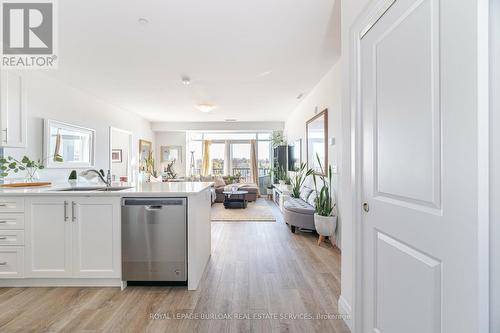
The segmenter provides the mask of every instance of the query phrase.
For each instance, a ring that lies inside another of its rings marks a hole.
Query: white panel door
[[[17,148],[26,147],[26,134],[27,130],[26,107],[26,84],[22,74],[14,71],[2,70],[0,77],[0,98],[1,102],[0,106],[1,110],[1,134],[0,145],[4,147],[10,147]]]
[[[363,332],[398,333],[468,333],[477,331],[478,316],[477,217],[477,160],[475,148],[477,144],[476,113],[473,102],[475,85],[473,47],[470,41],[473,30],[469,21],[458,22],[459,17],[468,17],[465,2],[430,0],[397,0],[362,38],[360,44],[360,62],[363,151],[363,216],[362,220],[363,276]],[[454,45],[461,45],[462,51],[455,52]]]
[[[68,199],[60,197],[34,197],[26,200],[25,227],[25,277],[42,277],[46,278],[67,277],[72,276],[72,257],[71,234],[72,226],[69,214],[69,203]]]
[[[120,199],[116,198],[105,198],[79,197],[72,200],[73,247],[74,245],[73,256],[74,277],[83,277],[108,278],[121,276],[121,236]]]

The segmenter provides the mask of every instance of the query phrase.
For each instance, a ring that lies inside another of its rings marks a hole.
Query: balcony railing
[[[251,168],[241,167],[237,167],[239,168],[232,168],[231,173],[232,176],[239,174],[241,177],[241,182],[252,182]],[[270,175],[270,170],[267,168],[259,168],[258,171],[258,176],[261,177],[265,177]],[[213,168],[212,171],[212,175],[219,176],[223,176],[224,174],[224,169],[222,168]],[[201,173],[201,169],[197,168],[193,170],[195,175],[199,175]]]

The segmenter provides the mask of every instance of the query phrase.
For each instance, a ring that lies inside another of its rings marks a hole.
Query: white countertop
[[[130,197],[139,196],[143,197],[148,196],[186,196],[195,195],[211,187],[213,182],[167,182],[165,183],[142,183],[138,184],[118,183],[113,183],[112,187],[126,187],[130,186],[132,188],[118,191],[62,191],[72,187],[82,187],[97,186],[106,187],[98,184],[80,184],[72,186],[68,183],[61,183],[50,186],[40,187],[16,188],[0,188],[0,196],[36,196],[40,195],[49,196],[83,196],[81,195],[95,196]]]

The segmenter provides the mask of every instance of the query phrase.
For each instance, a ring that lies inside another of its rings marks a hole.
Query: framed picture
[[[111,155],[112,164],[113,163],[122,163],[122,149],[113,149]]]
[[[174,160],[182,163],[182,146],[161,146],[160,151],[161,155],[160,153],[161,162],[170,162],[174,161]]]
[[[328,110],[325,109],[306,122],[306,146],[307,154],[306,152],[308,166],[314,170],[318,175],[326,172],[328,160],[328,149],[327,145],[328,127]],[[318,156],[321,163],[322,170],[320,167],[318,160]]]
[[[144,161],[148,157],[152,150],[152,142],[144,140],[140,139],[142,140],[139,140],[139,157],[141,162]]]

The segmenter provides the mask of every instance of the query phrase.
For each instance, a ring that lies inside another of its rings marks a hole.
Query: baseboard
[[[0,279],[0,287],[121,287],[121,279],[105,278],[90,278],[92,279],[84,278],[25,278],[21,279]]]
[[[345,298],[341,295],[340,296],[338,302],[338,310],[340,314],[345,315],[346,315],[346,318],[344,318],[344,321],[351,331],[352,333],[353,329],[352,308]]]

